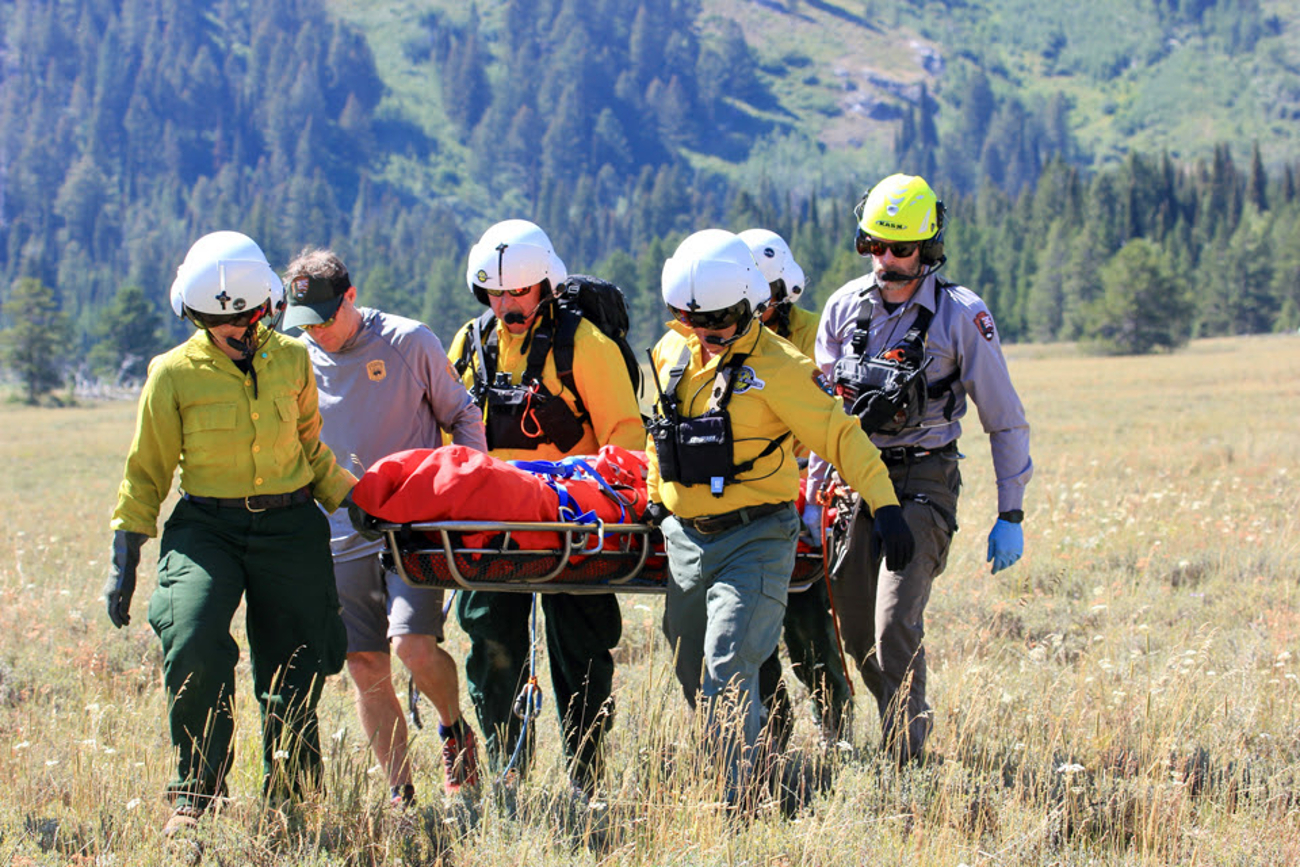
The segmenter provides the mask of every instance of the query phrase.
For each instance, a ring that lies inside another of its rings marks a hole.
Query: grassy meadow
[[[536,771],[510,800],[489,787],[482,799],[448,809],[441,803],[438,739],[426,729],[413,742],[422,805],[400,821],[385,810],[387,791],[358,726],[345,677],[331,679],[321,707],[328,793],[287,816],[262,810],[257,712],[244,655],[231,803],[186,846],[168,846],[158,832],[169,812],[160,794],[170,772],[158,644],[145,619],[158,543],[147,544],[130,627],[113,630],[98,599],[110,556],[108,521],[133,427],[135,407],[126,401],[55,410],[0,405],[0,524],[6,528],[0,573],[0,865],[111,864],[801,865],[1300,864],[1300,354],[1300,336],[1198,341],[1177,354],[1143,358],[1087,358],[1068,347],[1010,347],[1012,371],[1030,414],[1036,472],[1026,503],[1026,556],[1011,570],[990,577],[983,548],[996,509],[987,441],[968,418],[960,535],[929,606],[928,639],[936,729],[930,743],[942,761],[899,771],[877,754],[874,708],[858,680],[856,750],[823,755],[803,703],[787,776],[798,795],[744,823],[721,815],[704,774],[692,772],[693,720],[679,694],[659,627],[660,597],[627,596],[604,810],[584,815],[567,808],[551,695],[541,715]],[[460,658],[467,643],[453,624],[448,648]]]

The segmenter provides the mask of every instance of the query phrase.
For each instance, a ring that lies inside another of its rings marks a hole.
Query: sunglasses
[[[883,256],[887,250],[896,258],[904,259],[913,256],[919,248],[920,242],[911,241],[903,242],[889,242],[873,238],[859,229],[855,237],[855,244],[857,252],[861,256],[873,255],[879,257]]]
[[[337,314],[322,322],[315,324],[308,324],[300,326],[302,330],[308,332],[327,329],[333,325],[337,318]]]
[[[490,297],[497,298],[506,295],[513,297],[521,297],[527,294],[534,286],[526,286],[520,288],[504,290],[502,289],[489,289],[485,287],[479,287]]]
[[[232,325],[238,327],[249,327],[262,319],[266,312],[266,307],[262,305],[254,309],[232,314],[211,314],[191,309],[190,314],[194,321],[202,327],[208,329],[225,325]]]
[[[690,311],[673,307],[669,308],[675,319],[688,327],[715,331],[725,329],[736,324],[744,317],[746,305],[743,301],[722,310],[704,311]]]

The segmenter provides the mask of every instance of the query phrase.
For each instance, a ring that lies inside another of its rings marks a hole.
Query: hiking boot
[[[479,783],[476,744],[473,730],[461,720],[449,728],[439,727],[443,742],[442,749],[445,775],[444,782],[445,791],[449,794],[455,794],[461,791],[462,787],[474,787]]]
[[[396,786],[390,787],[390,795],[389,808],[395,812],[400,812],[414,807],[416,801],[415,794],[415,790],[412,784],[408,783],[403,786]]]
[[[176,808],[163,827],[162,832],[165,837],[172,837],[182,832],[195,828],[205,811],[201,808],[190,805],[183,805]]]

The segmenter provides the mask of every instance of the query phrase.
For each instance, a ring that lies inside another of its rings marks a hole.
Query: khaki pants
[[[925,699],[926,673],[924,638],[924,613],[934,579],[943,572],[956,523],[955,516],[961,481],[957,454],[937,454],[893,466],[889,470],[906,521],[915,539],[915,554],[903,572],[889,572],[873,542],[874,528],[869,511],[857,496],[846,529],[839,528],[833,545],[845,546],[832,575],[845,649],[858,666],[865,683],[875,698],[882,722],[882,746],[903,761],[920,754],[932,724],[930,708]]]

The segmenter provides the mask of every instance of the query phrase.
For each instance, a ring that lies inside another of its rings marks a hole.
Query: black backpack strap
[[[960,378],[961,370],[957,368],[943,378],[931,383],[927,383],[926,393],[927,399],[938,399],[947,393],[947,399],[944,409],[944,415],[945,421],[951,421],[956,401],[956,396],[950,386]],[[935,310],[936,314],[941,300],[949,288],[958,284],[936,277]],[[922,310],[926,315],[924,326],[919,333],[919,337],[923,342],[934,314],[923,308]],[[918,323],[922,317],[918,313]]]
[[[677,403],[676,392],[680,382],[691,360],[691,348],[688,344],[683,346],[679,359],[668,371],[668,379],[661,391],[661,402],[671,403],[672,416],[677,417]],[[670,407],[662,406],[663,411],[668,414]]]
[[[749,356],[748,354],[736,354],[728,363],[727,383],[723,394],[717,405],[718,410],[725,411],[733,395],[735,381],[740,370]],[[734,465],[731,472],[732,479],[753,469],[757,462],[776,451],[791,434],[788,428],[782,435],[769,441],[767,446],[753,458],[743,463]]]
[[[471,358],[476,358],[474,373],[475,387],[470,391],[475,403],[481,407],[494,374],[497,356],[494,314],[489,310],[465,326],[467,332],[463,341],[461,354],[453,364],[457,375],[462,376],[471,363]],[[489,335],[486,342],[483,337],[485,333]]]
[[[546,359],[552,349],[554,338],[554,305],[548,305],[542,312],[540,321],[531,334],[526,365],[522,381],[525,384],[536,382],[540,383]]]
[[[553,350],[557,374],[565,388],[573,394],[578,417],[583,420],[590,418],[577,386],[573,370],[574,364],[576,333],[582,320],[581,315],[576,311],[560,307],[556,311],[557,319],[554,331]]]

